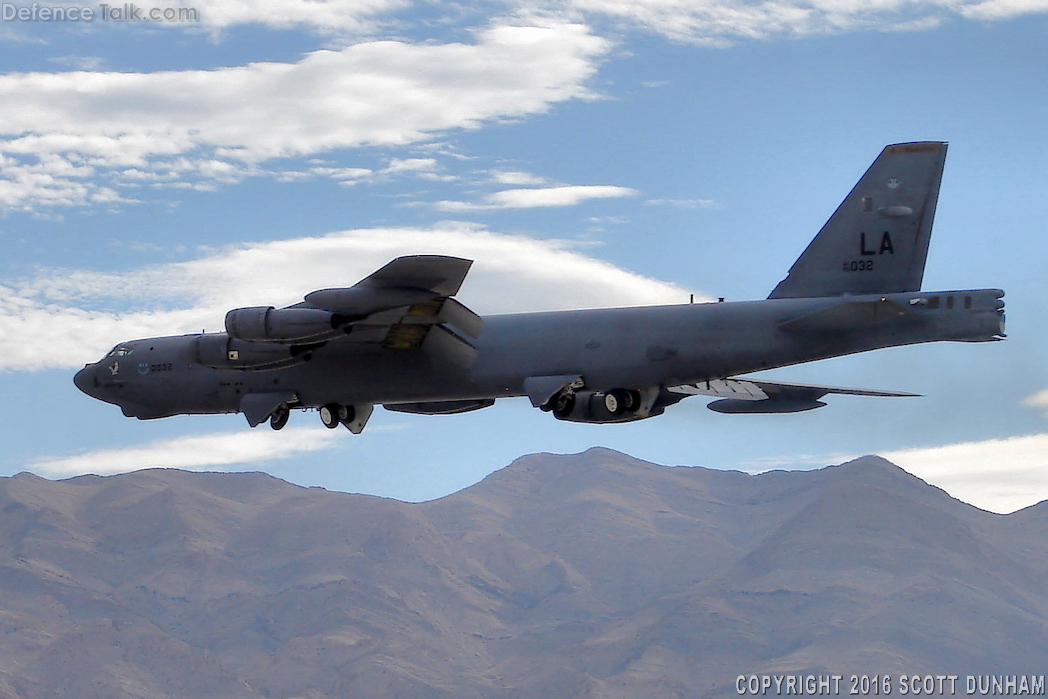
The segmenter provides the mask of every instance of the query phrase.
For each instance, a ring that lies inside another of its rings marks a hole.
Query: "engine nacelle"
[[[662,414],[664,408],[657,405],[644,414],[638,414],[637,410],[640,406],[641,400],[640,392],[618,389],[605,392],[580,391],[556,400],[551,410],[557,419],[574,422],[593,423],[617,423],[634,421]]]
[[[338,323],[338,319],[332,312],[308,308],[291,308],[277,309],[270,306],[234,309],[228,312],[225,319],[225,328],[231,338],[252,342],[293,343],[322,339],[326,336],[331,336]]]

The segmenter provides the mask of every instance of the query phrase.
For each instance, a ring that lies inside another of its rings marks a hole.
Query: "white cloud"
[[[736,40],[868,30],[901,31],[931,28],[954,16],[985,21],[1005,19],[1048,10],[1047,0],[763,0],[756,2],[735,0],[519,0],[511,3],[498,2],[448,5],[450,9],[439,21],[461,21],[465,14],[476,17],[516,11],[523,15],[609,16],[628,26],[641,27],[674,40],[721,46]],[[199,8],[199,21],[157,25],[189,31],[209,30],[218,37],[229,28],[249,24],[276,29],[303,28],[328,37],[356,37],[375,34],[410,19],[410,9],[423,3],[407,0],[225,0]],[[33,40],[5,27],[0,27],[0,39],[27,41]],[[154,0],[134,3],[143,9],[172,7],[170,3]],[[444,8],[437,4],[426,4],[426,13],[440,13]]]
[[[442,201],[435,204],[438,209],[451,212],[505,209],[535,208],[572,206],[591,199],[618,198],[636,195],[636,190],[624,187],[607,185],[566,185],[541,188],[521,188],[501,191],[485,196],[481,203],[475,203],[451,201]]]
[[[19,107],[0,111],[0,208],[29,210],[50,206],[76,206],[120,200],[120,187],[152,177],[157,182],[213,186],[268,172],[261,163],[367,145],[400,146],[424,141],[446,130],[477,128],[488,122],[545,112],[556,102],[593,96],[584,86],[611,45],[579,24],[551,21],[527,26],[501,24],[476,32],[476,43],[414,44],[401,41],[373,41],[309,53],[296,63],[258,63],[218,69],[129,73],[91,71],[0,74],[0,101]],[[391,163],[413,173],[426,163],[404,160]]]
[[[985,21],[1007,19],[1028,14],[1048,12],[1048,1],[1044,0],[986,0],[962,5],[959,11],[966,18]]]
[[[942,488],[956,498],[992,512],[1008,513],[1048,499],[1048,433],[1024,436],[887,452],[881,455],[922,479]]]
[[[356,33],[372,31],[383,16],[408,7],[413,4],[408,0],[224,0],[197,7],[200,11],[200,22],[206,27],[219,30],[242,24],[260,24],[275,28],[308,27],[320,33],[351,32]],[[137,4],[144,8],[157,7],[171,7],[170,3],[145,2]]]
[[[953,497],[985,510],[1000,513],[1009,513],[1048,499],[1048,434],[1030,435],[929,447],[920,447],[883,452],[879,455],[925,481],[944,490]],[[854,454],[833,454],[829,455],[805,455],[763,459],[744,464],[747,472],[758,473],[773,469],[794,469],[805,470],[847,462],[859,456]]]
[[[1048,389],[1045,389],[1027,398],[1023,402],[1023,404],[1031,407],[1048,408]]]
[[[497,171],[492,174],[492,179],[495,183],[503,185],[520,186],[536,186],[546,184],[547,180],[540,176],[535,175],[531,173],[520,171]]]
[[[310,237],[226,247],[193,261],[154,266],[123,273],[107,273],[78,270],[42,270],[32,277],[0,285],[5,304],[0,305],[0,370],[74,368],[95,360],[117,342],[133,338],[221,330],[227,309],[253,305],[288,306],[313,289],[351,285],[398,255],[429,253],[455,255],[476,261],[458,298],[481,314],[558,309],[686,302],[689,292],[681,287],[640,276],[580,253],[570,243],[499,234],[466,224],[449,223],[435,228],[360,229]]]
[[[935,0],[832,0],[794,1],[768,0],[749,2],[742,0],[715,0],[708,2],[693,2],[689,0],[568,0],[566,6],[586,14],[610,16],[628,25],[638,26],[663,35],[675,41],[721,46],[740,40],[842,33],[863,30],[892,31],[928,30],[953,17],[986,20],[999,20],[1023,15],[1048,11],[1048,0]]]
[[[83,474],[107,475],[132,471],[144,468],[176,468],[190,470],[224,470],[237,465],[252,465],[265,461],[289,457],[330,447],[345,435],[325,428],[287,428],[278,432],[266,428],[180,437],[155,441],[142,446],[97,450],[72,456],[40,458],[26,465],[25,469],[47,477],[66,477]]]
[[[651,199],[644,202],[646,205],[659,206],[671,206],[690,209],[703,208],[712,208],[717,206],[717,201],[709,199]]]

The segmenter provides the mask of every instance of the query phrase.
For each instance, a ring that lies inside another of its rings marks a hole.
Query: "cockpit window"
[[[121,357],[126,356],[132,353],[134,347],[123,345],[118,345],[111,350],[106,356],[107,359],[113,357]]]

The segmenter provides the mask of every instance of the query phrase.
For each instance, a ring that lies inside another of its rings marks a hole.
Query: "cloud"
[[[268,429],[259,429],[180,437],[155,441],[139,447],[103,449],[66,457],[43,457],[26,465],[25,469],[47,477],[66,477],[83,474],[107,475],[128,472],[144,468],[176,468],[190,470],[225,470],[238,465],[254,465],[260,462],[290,457],[305,453],[329,448],[342,437],[338,432],[324,428],[287,428],[278,432]]]
[[[617,198],[637,195],[636,190],[624,187],[607,185],[566,185],[541,188],[521,188],[501,191],[485,196],[481,203],[446,201],[437,202],[436,207],[441,211],[456,212],[504,209],[517,209],[572,206],[591,199]]]
[[[740,40],[801,36],[862,30],[905,31],[928,29],[956,16],[983,21],[1001,20],[1048,10],[1046,0],[777,0],[709,0],[703,3],[686,0],[522,0],[513,3],[487,2],[443,6],[402,0],[226,0],[199,8],[198,21],[164,23],[157,26],[195,32],[203,28],[219,39],[224,31],[242,25],[256,25],[278,30],[304,29],[329,38],[372,36],[410,21],[411,11],[423,6],[428,18],[437,13],[432,23],[462,21],[464,16],[477,17],[515,11],[524,16],[569,16],[603,20],[609,16],[629,28],[638,27],[678,41],[721,46]],[[152,8],[169,9],[170,3],[148,0],[134,3],[145,12]],[[0,28],[12,40],[30,40],[4,26]]]
[[[200,22],[206,27],[220,30],[243,24],[258,24],[281,29],[297,27],[305,27],[324,34],[349,32],[362,33],[373,31],[382,18],[412,5],[408,0],[223,0],[200,8]],[[139,3],[143,8],[158,7],[170,7],[169,3]]]
[[[717,201],[710,199],[650,199],[643,202],[647,205],[658,206],[670,206],[689,209],[706,208],[712,208],[717,206]]]
[[[1045,389],[1027,398],[1022,403],[1027,406],[1039,408],[1048,408],[1048,389]]]
[[[944,490],[953,497],[985,510],[1000,513],[1009,513],[1048,499],[1048,433],[881,452],[881,456],[921,479]],[[796,469],[805,470],[851,461],[859,454],[829,454],[774,457],[748,462],[743,469],[750,473],[759,473],[773,469]]]
[[[568,16],[602,20],[609,17],[630,28],[638,27],[683,42],[722,46],[741,40],[792,37],[863,30],[894,31],[926,30],[956,16],[986,22],[1048,11],[1047,0],[780,0],[711,0],[704,2],[681,0],[521,0],[514,3],[482,2],[470,5],[452,4],[442,17],[440,5],[400,0],[226,0],[199,8],[199,21],[170,23],[158,25],[188,31],[208,30],[219,39],[225,30],[247,24],[280,30],[304,29],[326,37],[358,37],[375,34],[408,21],[413,8],[424,7],[428,17],[437,12],[435,22],[461,22],[464,16],[477,17],[515,11],[524,16]],[[144,10],[171,7],[170,3],[148,0],[134,4]],[[3,26],[11,40],[28,40]]]
[[[497,171],[491,173],[492,179],[497,184],[517,186],[536,186],[546,184],[546,179],[528,172],[518,171]]]
[[[357,229],[321,236],[228,246],[191,261],[146,267],[120,274],[66,269],[41,270],[29,278],[4,282],[0,287],[0,370],[26,370],[77,367],[94,360],[120,340],[222,329],[225,313],[231,308],[256,305],[285,306],[299,301],[313,289],[351,285],[398,255],[427,253],[455,255],[476,261],[458,298],[481,314],[574,308],[659,304],[685,302],[690,291],[677,286],[638,275],[578,252],[569,242],[504,235],[464,223],[449,223],[432,228]]]
[[[913,474],[944,489],[954,497],[986,510],[1001,513],[1008,513],[1048,499],[1048,433],[1007,438],[887,452],[883,456]]]
[[[122,201],[128,187],[144,183],[212,187],[279,170],[280,160],[364,146],[398,147],[421,142],[447,130],[480,128],[485,123],[545,112],[555,103],[594,96],[585,86],[611,45],[581,24],[552,21],[528,26],[501,24],[476,32],[475,43],[409,43],[402,41],[369,41],[334,50],[313,51],[294,63],[263,62],[215,69],[144,73],[87,71],[0,74],[0,101],[20,107],[0,111],[0,208],[30,210],[53,206],[81,206]],[[390,164],[403,172],[433,171],[432,164],[401,159]]]
[[[1048,12],[1048,1],[1044,0],[985,0],[987,1],[962,4],[959,11],[965,18],[984,21],[1003,20],[1028,14]]]
[[[931,29],[954,17],[982,20],[999,20],[1048,11],[1048,0],[945,0],[934,2],[923,0],[815,0],[811,2],[771,0],[752,2],[744,0],[715,0],[711,2],[691,2],[687,0],[568,0],[566,6],[585,15],[601,15],[613,18],[628,26],[646,29],[675,41],[714,46],[726,46],[741,40],[761,40],[779,37],[795,37],[866,30],[887,31],[911,31]]]

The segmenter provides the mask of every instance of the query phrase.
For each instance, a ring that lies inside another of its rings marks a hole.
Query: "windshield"
[[[133,346],[122,345],[118,345],[111,350],[106,356],[107,359],[113,357],[121,357],[129,355],[133,350]]]

